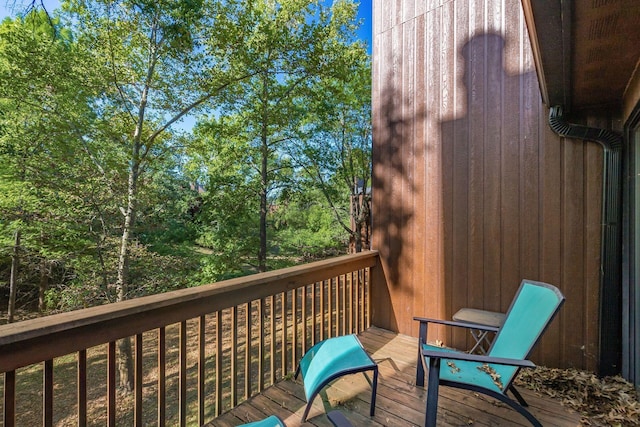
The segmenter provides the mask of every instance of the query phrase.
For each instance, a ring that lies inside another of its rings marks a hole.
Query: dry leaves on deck
[[[633,386],[619,376],[613,377],[599,378],[592,373],[573,369],[553,369],[540,366],[534,369],[525,369],[520,372],[516,384],[561,400],[562,404],[575,410],[583,416],[581,424],[591,426],[640,426],[640,406]]]

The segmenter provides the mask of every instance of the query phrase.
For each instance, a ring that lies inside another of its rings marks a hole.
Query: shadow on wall
[[[373,240],[383,262],[378,282],[386,285],[375,287],[380,293],[372,295],[376,300],[374,306],[380,309],[374,314],[379,325],[398,331],[397,316],[393,309],[406,306],[405,301],[413,296],[414,288],[404,275],[409,274],[413,266],[406,263],[413,258],[405,256],[407,250],[411,250],[413,239],[420,236],[410,236],[412,229],[407,226],[415,220],[414,204],[410,203],[417,188],[414,173],[416,159],[423,158],[426,147],[415,139],[416,126],[423,123],[426,117],[424,109],[414,103],[414,99],[402,99],[397,89],[386,83],[377,104],[380,107],[374,120],[374,134],[379,139],[377,144],[374,140],[373,155]],[[393,76],[389,75],[386,82],[394,82]]]
[[[459,88],[466,93],[466,110],[462,116],[441,122],[444,246],[446,316],[450,317],[463,306],[495,311],[506,311],[522,279],[540,280],[540,240],[541,214],[540,193],[541,147],[545,138],[539,134],[542,113],[536,76],[534,71],[511,75],[505,71],[505,39],[500,35],[488,33],[471,38],[462,48],[460,52],[464,62],[464,74]],[[463,331],[452,331],[447,340],[452,346],[464,347],[470,344],[468,335]],[[517,56],[509,60],[523,60]]]

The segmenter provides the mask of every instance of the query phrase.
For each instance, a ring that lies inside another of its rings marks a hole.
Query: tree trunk
[[[267,271],[266,261],[267,255],[267,214],[268,202],[267,198],[268,192],[268,159],[269,155],[268,136],[268,126],[267,122],[268,118],[268,75],[266,71],[263,74],[263,105],[261,129],[261,177],[260,200],[260,215],[259,228],[260,244],[258,256],[258,268],[259,272],[263,272]]]
[[[124,222],[118,264],[116,288],[117,292],[117,301],[124,301],[128,298],[129,274],[129,249],[131,233],[135,223],[135,216],[137,205],[137,187],[141,164],[142,132],[149,90],[155,64],[155,60],[149,65],[146,83],[143,89],[138,108],[138,115],[134,131],[127,190],[127,205],[124,215]],[[129,338],[118,341],[119,356],[117,356],[120,386],[124,390],[128,392],[133,391],[134,380],[132,347]],[[150,40],[154,40],[155,26]]]
[[[266,123],[263,127],[262,149],[261,170],[260,208],[260,217],[259,226],[260,244],[258,256],[258,268],[261,273],[267,271],[266,261],[267,255],[267,220],[268,202],[267,198],[268,180],[268,148],[266,138]]]
[[[117,362],[119,378],[119,386],[121,390],[127,393],[133,392],[134,382],[133,355],[131,340],[131,338],[125,338],[117,341],[117,346],[118,350],[117,355]]]
[[[137,188],[137,184],[139,169],[139,165],[135,162],[131,168],[128,183],[128,195],[127,208],[125,212],[123,231],[119,256],[116,287],[117,293],[117,301],[123,301],[127,299],[128,291],[129,261],[129,249],[131,230],[135,224],[135,219]],[[118,341],[118,358],[117,356],[120,386],[124,391],[129,392],[133,390],[134,379],[132,346],[129,338]]]
[[[48,264],[47,259],[43,258],[40,263],[40,272],[39,291],[38,306],[38,310],[41,314],[45,309],[45,294],[48,288],[49,282]]]
[[[21,239],[21,230],[16,230],[14,237],[14,243],[12,255],[11,271],[10,276],[10,290],[8,306],[8,323],[13,323],[15,314],[15,305],[17,290],[17,285],[19,266],[19,254]]]

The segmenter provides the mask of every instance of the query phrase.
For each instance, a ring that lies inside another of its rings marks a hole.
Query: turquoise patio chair
[[[372,395],[369,415],[374,416],[378,373],[378,366],[366,352],[355,334],[326,339],[318,343],[306,352],[296,369],[295,378],[302,374],[303,383],[307,404],[302,419],[305,422],[314,399],[323,388],[334,380],[344,375],[362,372],[372,388]],[[369,380],[365,371],[373,371],[373,380]]]
[[[241,425],[241,427],[286,427],[283,421],[276,415],[272,415],[262,420]]]
[[[502,327],[497,330],[496,336],[486,355],[476,355],[426,344],[427,340],[427,325],[431,323],[478,329],[482,326],[450,321],[414,317],[420,324],[418,362],[416,376],[416,385],[424,386],[425,369],[428,369],[428,381],[425,426],[436,426],[438,393],[439,385],[447,386],[470,390],[491,396],[509,405],[525,417],[532,425],[541,427],[540,423],[525,407],[526,403],[511,385],[519,370],[524,367],[531,368],[536,366],[527,359],[536,343],[563,303],[565,298],[557,288],[545,283],[523,280],[517,293],[507,313]],[[517,402],[506,395],[507,390],[511,391],[516,398]]]

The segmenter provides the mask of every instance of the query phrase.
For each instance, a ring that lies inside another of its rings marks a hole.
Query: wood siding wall
[[[602,149],[594,144],[558,138],[547,126],[548,111],[542,103],[520,0],[374,0],[373,87],[374,160],[373,193],[373,249],[379,250],[383,268],[377,273],[388,285],[375,287],[372,294],[373,324],[417,337],[417,325],[412,316],[447,318],[464,306],[505,312],[523,278],[548,282],[560,287],[568,300],[535,352],[533,360],[544,365],[596,369],[598,349],[598,312],[602,175]],[[441,329],[429,337],[457,346],[466,345],[467,334],[461,331],[445,332]]]

